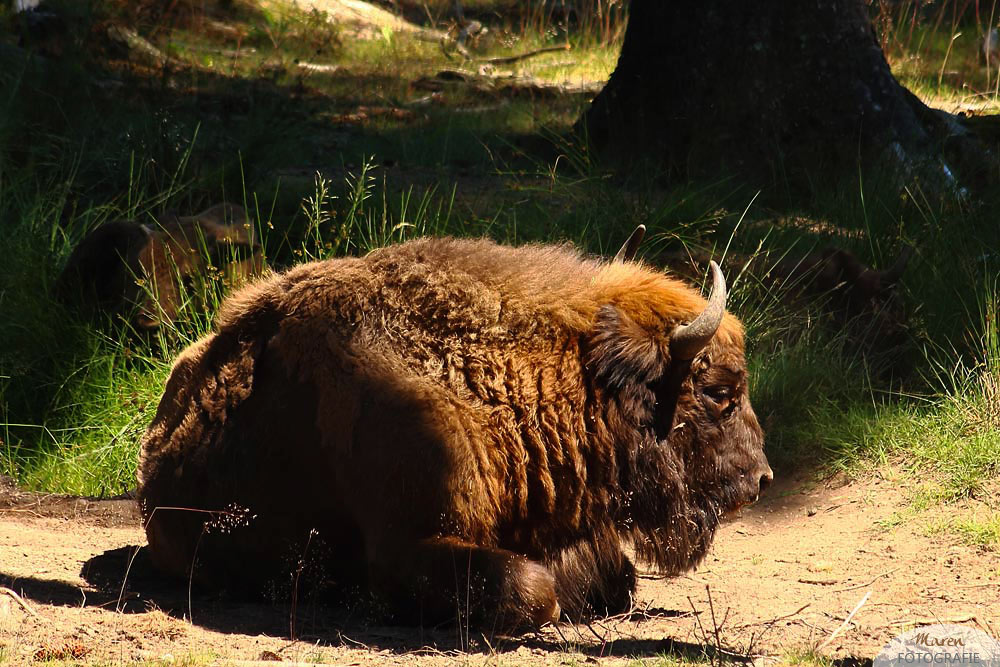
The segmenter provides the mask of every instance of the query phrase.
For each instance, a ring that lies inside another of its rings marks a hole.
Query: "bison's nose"
[[[766,488],[770,485],[773,480],[773,473],[769,466],[767,468],[759,478],[758,495],[763,494]]]

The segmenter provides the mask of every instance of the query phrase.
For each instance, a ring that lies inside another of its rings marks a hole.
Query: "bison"
[[[398,623],[436,623],[456,616],[505,631],[537,627],[566,615],[572,619],[627,610],[635,590],[636,572],[624,548],[671,575],[699,564],[723,518],[754,500],[773,478],[763,450],[763,434],[748,398],[742,325],[725,311],[726,285],[718,265],[711,264],[713,288],[707,303],[694,289],[632,260],[634,247],[623,249],[621,261],[601,262],[564,245],[501,246],[487,240],[423,238],[352,257],[305,264],[243,288],[222,305],[214,331],[179,354],[140,450],[138,494],[153,564],[171,575],[238,592],[270,590],[294,579],[304,560],[319,560],[333,583],[364,587]]]
[[[88,234],[72,252],[60,277],[57,290],[66,301],[82,304],[87,311],[108,312],[125,317],[137,330],[152,330],[176,320],[183,306],[185,289],[192,281],[206,277],[211,267],[218,267],[227,279],[238,282],[263,272],[262,254],[244,209],[237,205],[221,203],[192,216],[164,215],[155,226],[124,220],[105,223]]]
[[[744,278],[778,294],[782,303],[796,310],[817,306],[828,318],[837,331],[845,335],[864,352],[896,352],[908,338],[908,320],[899,286],[899,282],[913,253],[913,247],[905,246],[889,269],[878,270],[866,265],[848,250],[832,246],[802,255],[789,252],[776,261],[766,253],[751,255],[728,255],[729,265],[739,265]],[[661,253],[656,261],[682,276],[695,277],[701,274],[701,267],[711,256],[698,252]]]

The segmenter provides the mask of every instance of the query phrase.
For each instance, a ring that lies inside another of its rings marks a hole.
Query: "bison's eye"
[[[735,388],[729,385],[716,385],[708,387],[703,390],[704,394],[714,401],[720,403],[731,401],[735,394]]]
[[[715,418],[720,419],[728,415],[732,410],[735,405],[735,401],[737,389],[732,385],[713,385],[703,389],[702,393],[705,398],[704,404],[709,411]]]

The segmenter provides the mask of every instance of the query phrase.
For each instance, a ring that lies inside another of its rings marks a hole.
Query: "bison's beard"
[[[682,513],[677,513],[664,525],[654,528],[647,528],[636,522],[630,536],[636,555],[639,559],[656,567],[663,575],[676,575],[695,567],[703,560],[709,549],[722,516],[718,510],[712,507],[703,507],[692,504]]]
[[[738,506],[736,489],[715,479],[709,484],[693,482],[702,474],[718,475],[714,471],[689,469],[676,455],[674,449],[665,443],[652,443],[641,450],[637,458],[630,505],[630,518],[628,536],[639,559],[655,567],[664,575],[675,575],[697,566],[708,552],[717,528],[725,515]]]

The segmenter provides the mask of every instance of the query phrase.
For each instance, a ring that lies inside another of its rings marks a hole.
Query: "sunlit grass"
[[[914,50],[891,49],[887,55],[893,73],[902,84],[932,106],[951,112],[997,113],[1000,109],[1000,69],[995,62],[988,67],[982,53],[983,35],[974,25],[962,25],[952,32],[943,28],[936,32],[926,26],[917,26],[913,34]]]
[[[946,515],[938,515],[924,526],[924,532],[930,536],[945,536],[951,539],[956,539],[961,543],[985,551],[996,551],[1000,546],[1000,513],[994,510],[985,511],[977,510],[968,511],[953,511]]]
[[[822,655],[813,650],[790,650],[781,656],[777,664],[780,665],[787,665],[791,667],[830,667],[834,664],[832,659],[828,656]]]
[[[577,36],[556,37],[546,30],[523,29],[520,33],[500,29],[474,41],[466,55],[456,51],[447,38],[437,42],[388,28],[363,31],[341,26],[322,12],[302,10],[287,2],[266,2],[261,13],[233,24],[232,28],[247,37],[236,42],[200,30],[198,25],[177,27],[156,37],[170,52],[186,62],[231,76],[272,76],[289,83],[302,81],[343,100],[338,80],[348,78],[355,84],[378,86],[386,101],[405,102],[414,80],[434,75],[445,68],[503,80],[506,76],[528,77],[541,82],[572,85],[605,81],[616,63],[620,42],[599,43]],[[497,58],[516,57],[546,48],[561,49],[508,63],[490,63]],[[371,100],[362,90],[358,96]]]

